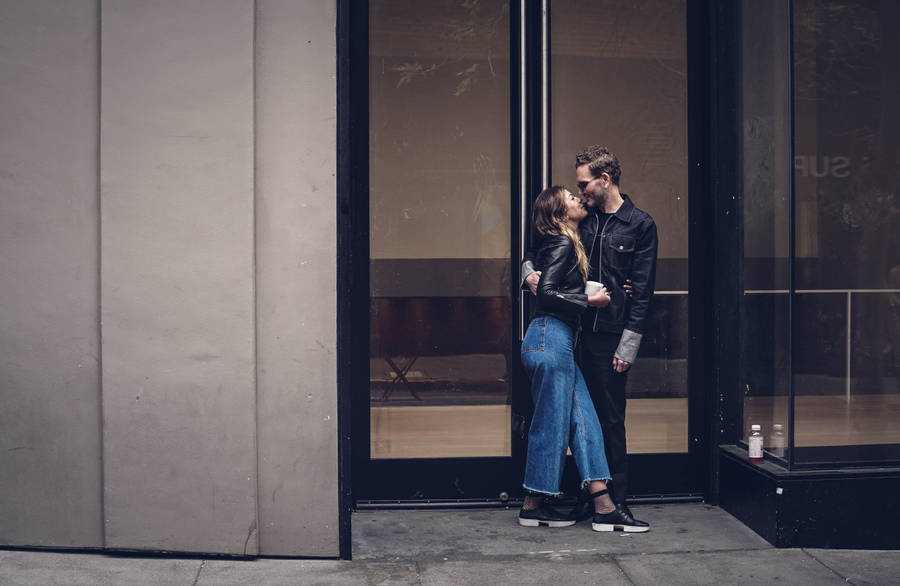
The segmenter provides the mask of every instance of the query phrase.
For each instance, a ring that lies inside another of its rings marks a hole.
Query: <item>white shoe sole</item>
[[[535,527],[542,526],[556,528],[567,527],[575,525],[576,521],[572,520],[568,521],[548,521],[533,519],[529,519],[519,518],[518,521],[520,525],[528,527]]]
[[[650,527],[644,527],[625,525],[614,524],[592,523],[592,530],[599,532],[607,532],[622,531],[628,533],[640,533],[649,531]]]

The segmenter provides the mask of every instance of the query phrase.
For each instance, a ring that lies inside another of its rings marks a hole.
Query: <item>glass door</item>
[[[659,235],[656,289],[638,357],[628,377],[626,423],[632,495],[696,492],[697,483],[691,476],[690,467],[688,359],[689,293],[688,85],[687,68],[687,2],[683,0],[658,0],[650,1],[608,0],[593,2],[554,0],[550,5],[549,121],[552,183],[565,185],[575,193],[575,155],[587,145],[601,144],[617,155],[622,168],[620,191],[655,219]]]
[[[404,0],[371,0],[369,18],[369,385],[366,399],[369,409],[367,481],[356,486],[357,497],[370,500],[494,498],[519,484],[508,471],[511,466],[512,319],[511,296],[510,26],[509,3],[498,0],[471,2],[411,2]]]
[[[655,218],[660,235],[656,293],[639,357],[629,377],[627,422],[632,495],[698,495],[704,483],[697,457],[703,444],[688,385],[688,333],[691,299],[688,293],[688,137],[686,0],[576,2],[572,0],[506,2],[502,0],[415,2],[404,0],[370,0],[368,20],[368,265],[367,384],[353,385],[353,491],[358,502],[502,499],[520,494],[530,393],[518,359],[520,337],[526,324],[518,275],[530,203],[542,186],[560,182],[575,192],[574,157],[585,145],[604,144],[617,154],[623,166],[621,189]],[[573,474],[566,476],[567,490],[574,486]]]

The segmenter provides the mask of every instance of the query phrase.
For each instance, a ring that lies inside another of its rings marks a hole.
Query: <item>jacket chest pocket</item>
[[[630,268],[635,247],[635,240],[632,236],[616,234],[607,234],[606,241],[606,245],[609,251],[607,256],[612,266],[621,269],[626,269]]]

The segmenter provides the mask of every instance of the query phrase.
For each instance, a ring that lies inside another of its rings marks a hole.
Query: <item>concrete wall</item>
[[[253,146],[253,3],[242,0],[198,0],[170,5],[134,0],[103,1],[101,17],[101,265],[105,505],[107,546],[181,550],[201,548],[216,552],[256,552],[256,458],[254,401]]]
[[[334,2],[297,2],[290,0],[259,0],[257,24],[257,188],[256,192],[258,377],[257,394],[259,461],[259,485],[260,549],[269,553],[288,556],[296,552],[296,534],[318,537],[305,543],[304,551],[311,555],[334,555],[338,548],[337,431],[336,369],[336,117],[336,86],[334,26],[336,15]]]
[[[0,544],[121,548],[249,554],[334,556],[338,555],[335,238],[336,169],[335,9],[332,4],[263,0],[116,0],[68,2],[0,0],[0,74],[5,80],[0,95],[0,241],[3,284],[0,288],[0,402]]]
[[[102,542],[98,289],[98,192],[97,3],[93,0],[70,1],[38,0],[0,3],[0,153],[0,413],[0,544],[101,547]]]

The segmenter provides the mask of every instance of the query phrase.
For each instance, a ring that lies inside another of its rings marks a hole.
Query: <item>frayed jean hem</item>
[[[598,481],[602,481],[608,483],[612,480],[609,476],[605,478],[589,478],[582,481],[580,487],[581,489],[585,489],[591,482]]]
[[[532,488],[523,483],[522,487],[530,493],[553,497],[558,497],[562,496],[563,492],[549,492]]]

